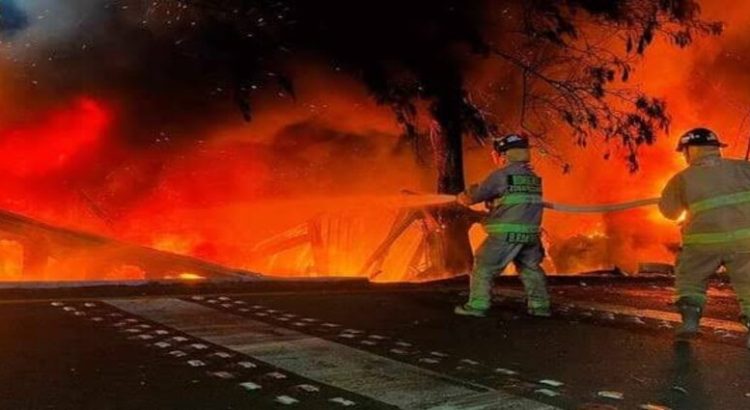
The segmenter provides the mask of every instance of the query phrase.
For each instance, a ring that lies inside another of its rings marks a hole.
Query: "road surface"
[[[100,287],[69,290],[44,289],[0,291],[0,409],[392,409],[750,409],[750,352],[743,347],[744,331],[734,320],[739,312],[730,287],[719,284],[713,288],[702,337],[690,344],[674,343],[671,335],[676,322],[668,280],[636,281],[585,279],[553,282],[555,316],[550,319],[528,318],[523,312],[522,293],[513,278],[499,284],[492,316],[480,319],[453,316],[451,307],[465,298],[463,282],[413,286],[377,286],[358,283],[300,285],[286,282],[270,287],[242,284],[143,287],[134,289]]]

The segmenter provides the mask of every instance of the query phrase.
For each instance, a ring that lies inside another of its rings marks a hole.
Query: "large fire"
[[[376,274],[362,272],[363,265],[386,236],[402,210],[392,199],[402,188],[429,193],[434,189],[434,173],[417,165],[408,150],[394,150],[400,130],[389,110],[375,105],[359,84],[342,76],[322,74],[312,64],[299,86],[297,100],[261,108],[250,125],[232,119],[194,136],[192,144],[171,149],[167,133],[163,137],[164,146],[132,146],[118,142],[115,136],[135,129],[120,122],[122,107],[117,96],[79,97],[46,105],[31,112],[16,107],[0,114],[0,207],[56,224],[265,274],[292,276],[370,276],[382,281],[426,279],[412,270],[424,260],[416,258],[426,227],[416,224],[402,234]],[[746,140],[742,109],[725,102],[740,100],[738,89],[729,85],[743,70],[722,69],[727,81],[701,78],[702,73],[728,61],[744,51],[735,44],[750,13],[724,15],[720,5],[705,3],[707,16],[728,20],[728,32],[721,39],[682,50],[659,44],[638,70],[636,82],[653,95],[666,96],[673,119],[672,134],[641,150],[641,170],[632,175],[619,159],[615,145],[582,148],[566,143],[566,137],[554,138],[551,145],[573,165],[565,175],[558,160],[538,153],[534,163],[544,178],[547,200],[562,203],[609,203],[657,196],[669,177],[685,165],[673,150],[674,134],[701,123],[713,127],[732,145],[726,153],[736,158],[744,154]],[[633,272],[639,262],[671,262],[679,237],[677,223],[664,220],[654,207],[605,215],[573,215],[548,212],[545,217],[550,271],[570,273],[618,267]],[[50,260],[41,278],[22,274],[23,249],[16,240],[0,238],[0,280],[79,279],[78,260]],[[485,148],[471,147],[467,151],[467,180],[478,181],[491,169]],[[139,278],[145,274],[139,266],[126,265],[101,274],[102,278]],[[21,91],[0,87],[0,108],[23,104]],[[197,281],[202,277],[190,272],[177,272],[174,277]],[[480,242],[482,233],[473,229],[472,243]],[[8,69],[0,67],[0,81]],[[611,160],[602,158],[611,149]]]

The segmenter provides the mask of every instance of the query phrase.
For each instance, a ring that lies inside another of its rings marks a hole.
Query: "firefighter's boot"
[[[454,313],[458,315],[464,316],[483,317],[487,316],[488,309],[480,309],[474,308],[468,304],[459,305],[454,308]]]
[[[548,318],[552,316],[550,307],[548,306],[528,306],[527,311],[528,315],[536,317]]]
[[[678,308],[682,318],[682,322],[676,333],[677,338],[682,339],[688,339],[697,336],[699,331],[700,326],[699,324],[702,314],[702,308],[698,306],[686,304],[678,304]]]

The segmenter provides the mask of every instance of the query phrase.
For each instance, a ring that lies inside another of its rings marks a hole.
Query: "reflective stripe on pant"
[[[544,249],[539,241],[527,244],[508,243],[502,236],[490,235],[478,249],[475,259],[475,266],[471,276],[470,296],[468,304],[473,308],[482,310],[490,308],[491,302],[491,292],[494,275],[503,271],[511,262],[515,265],[526,291],[529,307],[540,308],[549,307],[549,297],[546,287],[546,280],[545,273],[541,266],[544,256]]]
[[[717,252],[693,246],[684,248],[677,259],[676,274],[676,283],[677,295],[680,301],[691,305],[703,307],[706,302],[706,292],[709,278],[721,265],[725,266],[730,278],[744,315],[750,317],[750,252]]]

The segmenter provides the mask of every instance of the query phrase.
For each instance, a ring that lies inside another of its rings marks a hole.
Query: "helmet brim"
[[[496,152],[500,153],[504,153],[512,149],[529,149],[530,145],[528,141],[523,141],[521,142],[513,143],[502,146],[494,145],[493,149],[494,148]]]
[[[676,149],[677,152],[684,152],[687,147],[692,146],[711,146],[720,148],[724,148],[728,147],[728,144],[717,142],[707,142],[705,143],[699,143],[683,144],[679,144]]]

